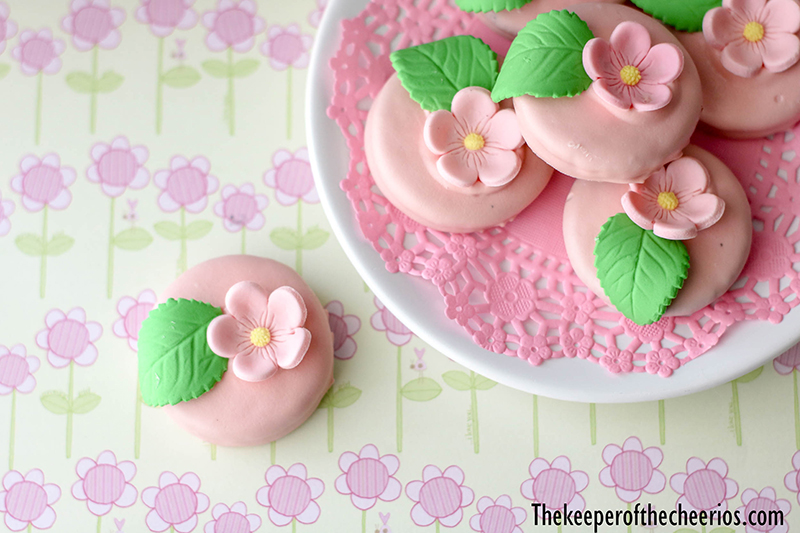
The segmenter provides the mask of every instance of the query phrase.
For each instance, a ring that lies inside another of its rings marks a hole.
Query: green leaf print
[[[442,391],[441,387],[434,379],[423,377],[408,381],[402,388],[401,393],[406,399],[419,402],[429,401],[437,397]]]
[[[200,81],[201,77],[200,73],[194,68],[187,66],[178,66],[164,73],[161,81],[166,85],[173,88],[187,88],[196,84]]]

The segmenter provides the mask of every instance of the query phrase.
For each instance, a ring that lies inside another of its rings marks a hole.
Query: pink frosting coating
[[[614,30],[625,21],[635,22],[647,30],[654,50],[663,42],[675,46],[684,53],[684,67],[680,77],[668,84],[672,97],[668,105],[658,110],[645,113],[606,105],[595,90],[588,90],[572,98],[537,98],[527,95],[513,99],[522,134],[531,150],[547,163],[567,175],[586,180],[626,183],[640,182],[669,162],[680,157],[681,151],[689,142],[698,122],[701,109],[702,89],[696,68],[675,37],[659,22],[632,8],[613,4],[596,3],[578,5],[571,9],[589,26],[596,38],[609,40]]]
[[[534,0],[517,9],[482,13],[482,18],[487,25],[501,35],[512,40],[524,26],[540,14],[555,10],[563,10],[577,4],[585,3],[587,0]],[[593,0],[596,2],[622,4],[626,0]]]
[[[523,141],[513,109],[501,109],[492,99],[489,91],[481,87],[468,87],[459,91],[453,98],[450,111],[438,110],[430,114],[426,119],[423,136],[426,145],[435,154],[440,156],[436,162],[440,177],[450,184],[461,187],[472,187],[478,180],[490,187],[497,187],[507,184],[517,176],[522,166],[522,160],[516,150],[522,146]],[[467,145],[472,135],[479,139],[480,147],[471,148]]]
[[[725,207],[724,201],[714,194],[707,192],[709,183],[708,171],[698,160],[688,157],[682,157],[653,174],[642,184],[630,184],[630,190],[621,199],[622,206],[633,222],[647,230],[653,230],[656,236],[671,240],[684,240],[696,238],[698,232],[712,226],[722,217]],[[662,206],[659,201],[660,194],[673,194],[678,205],[669,209]]]
[[[273,260],[250,256],[239,255],[221,257],[204,262],[187,271],[171,284],[160,297],[161,302],[171,298],[187,298],[206,302],[226,309],[226,297],[230,288],[243,280],[258,284],[266,292],[272,293],[280,287],[292,287],[304,301],[307,309],[305,328],[311,333],[311,342],[303,359],[295,368],[288,370],[279,369],[270,379],[258,382],[247,382],[238,377],[229,369],[212,389],[197,399],[162,408],[175,422],[189,432],[207,442],[225,446],[248,446],[264,444],[280,438],[295,429],[314,413],[320,401],[333,382],[333,339],[326,312],[313,292],[297,273],[290,268]]]
[[[726,206],[724,213],[716,224],[698,233],[696,238],[684,241],[690,256],[690,267],[687,279],[665,314],[671,316],[685,316],[693,314],[723,295],[738,278],[749,256],[752,234],[752,216],[747,196],[735,175],[717,157],[691,144],[685,150],[686,155],[698,161],[707,169],[710,181],[709,189],[723,200]],[[603,224],[612,216],[623,211],[620,199],[630,190],[626,185],[575,180],[564,207],[563,230],[565,245],[570,262],[578,278],[595,294],[607,301],[598,279],[594,256],[595,240]]]
[[[703,19],[703,33],[709,45],[721,51],[721,62],[726,69],[737,76],[752,78],[762,67],[771,72],[783,72],[800,60],[800,40],[796,34],[800,29],[800,6],[793,0],[723,0],[722,6],[708,11]]]
[[[467,233],[503,224],[527,207],[542,191],[552,175],[553,170],[522,145],[517,151],[523,161],[519,173],[510,183],[500,187],[490,187],[479,181],[469,188],[450,184],[441,178],[437,166],[437,157],[426,145],[423,138],[426,114],[409,96],[395,74],[385,84],[371,106],[367,120],[365,134],[365,149],[370,172],[382,194],[400,211],[415,221],[436,230]],[[501,108],[509,107],[506,101]]]
[[[209,346],[217,355],[232,359],[233,372],[238,378],[251,382],[263,381],[273,376],[279,368],[288,370],[296,367],[303,359],[311,342],[311,333],[302,327],[306,322],[307,311],[303,298],[296,290],[288,286],[280,287],[269,293],[256,283],[249,281],[243,281],[234,285],[228,290],[225,300],[225,313],[212,321],[207,330],[207,339]],[[253,344],[253,332],[265,334],[259,341],[267,344]]]
[[[672,92],[669,86],[681,74],[684,64],[683,53],[675,44],[663,43],[651,46],[650,34],[644,26],[635,22],[625,21],[618,25],[611,34],[610,40],[599,38],[591,39],[583,49],[583,62],[586,72],[594,81],[591,87],[605,103],[626,110],[632,107],[639,111],[654,111],[665,107],[672,100]],[[640,79],[627,82],[622,75],[627,69],[631,69]]]

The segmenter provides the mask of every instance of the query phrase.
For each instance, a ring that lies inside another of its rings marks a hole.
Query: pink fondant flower
[[[63,18],[61,26],[63,30],[71,34],[74,46],[80,51],[87,51],[96,46],[105,49],[115,49],[121,41],[121,33],[118,28],[125,21],[126,15],[123,9],[110,7],[109,0],[72,0],[70,7],[70,14]]]
[[[0,344],[0,395],[6,395],[15,390],[20,393],[25,394],[32,392],[36,385],[36,380],[33,375],[40,367],[40,362],[38,358],[34,356],[28,356],[24,345],[19,344],[12,346],[11,350]]]
[[[585,472],[572,470],[570,460],[564,456],[559,456],[550,463],[542,458],[534,459],[529,466],[529,471],[531,478],[521,484],[521,494],[530,501],[543,504],[549,511],[560,510],[566,505],[568,510],[582,512],[585,507],[585,499],[579,494],[588,486],[589,478]]]
[[[370,322],[373,328],[378,331],[384,331],[389,341],[396,346],[402,346],[408,343],[413,338],[413,333],[392,314],[376,296],[373,302],[378,309],[378,311],[372,315]]]
[[[48,351],[47,359],[54,368],[64,368],[72,362],[81,366],[90,366],[97,360],[98,352],[94,342],[98,340],[102,333],[102,326],[96,322],[86,322],[86,312],[80,307],[71,309],[66,315],[60,310],[56,309],[50,311],[46,316],[45,321],[47,328],[39,332],[36,337],[36,342],[39,347]]]
[[[117,311],[120,318],[113,323],[113,331],[116,336],[122,338],[126,338],[131,349],[135,351],[138,349],[138,336],[142,323],[149,313],[156,305],[157,297],[154,291],[148,289],[141,292],[136,299],[128,296],[122,297],[117,304]]]
[[[20,531],[34,527],[38,529],[50,529],[54,524],[57,517],[52,505],[60,499],[61,491],[56,484],[45,484],[43,472],[38,469],[32,469],[23,477],[20,472],[12,470],[5,474],[2,481],[3,489],[0,493],[0,513],[5,514],[4,522],[10,531]]]
[[[127,188],[136,189],[141,189],[149,183],[150,173],[144,166],[149,156],[149,151],[143,146],[131,146],[127,138],[122,135],[114,139],[110,145],[102,142],[95,144],[91,151],[93,163],[86,172],[87,179],[94,183],[100,183],[104,193],[111,197],[118,197],[124,193]]]
[[[303,524],[310,524],[317,521],[321,513],[320,508],[315,500],[324,492],[324,484],[320,479],[307,477],[307,470],[303,464],[298,463],[293,465],[287,471],[278,465],[271,466],[266,472],[265,477],[267,485],[257,491],[256,498],[259,504],[268,508],[268,515],[271,522],[275,525],[281,527],[288,525],[295,520]]]
[[[352,336],[359,331],[361,326],[361,321],[356,315],[345,315],[343,306],[341,302],[335,300],[328,303],[324,308],[328,311],[329,325],[334,336],[334,355],[337,359],[344,360],[352,358],[356,352],[357,348],[357,344]]]
[[[267,35],[267,39],[260,47],[262,54],[270,58],[270,64],[274,70],[282,71],[290,67],[295,68],[307,68],[310,58],[309,51],[314,40],[310,35],[302,34],[297,24],[292,24],[284,28],[277,26],[270,27]]]
[[[339,459],[339,466],[343,473],[335,480],[335,487],[338,492],[344,495],[349,495],[354,506],[360,510],[365,511],[374,507],[378,499],[388,502],[396,500],[402,494],[402,484],[393,476],[399,468],[399,459],[393,455],[380,456],[378,450],[374,445],[368,444],[362,448],[358,455],[352,452],[344,452]]]
[[[524,533],[520,526],[524,523],[527,517],[527,513],[523,508],[517,507],[512,507],[512,499],[507,495],[502,495],[495,500],[489,497],[483,497],[478,500],[477,505],[478,514],[472,516],[469,523],[471,528],[475,531],[481,533]]]
[[[287,206],[294,205],[300,198],[307,203],[319,203],[319,197],[315,188],[307,148],[302,148],[293,154],[285,150],[277,150],[273,156],[273,168],[264,174],[263,180],[266,185],[275,189],[277,201],[282,205]]]
[[[191,8],[196,0],[140,0],[141,4],[136,11],[136,17],[139,22],[150,25],[151,32],[158,37],[168,37],[176,28],[185,30],[193,28],[197,22],[197,13]]]
[[[296,290],[288,286],[280,287],[270,293],[257,284],[249,281],[242,281],[232,286],[226,294],[225,305],[226,313],[214,319],[208,327],[207,338],[210,348],[219,356],[233,359],[233,372],[241,379],[252,382],[268,379],[280,368],[291,369],[301,363],[311,342],[311,333],[303,327],[308,313],[303,298]]]
[[[692,457],[687,461],[686,473],[676,473],[670,479],[670,485],[674,491],[680,495],[677,504],[681,504],[686,511],[716,510],[723,511],[728,507],[728,500],[734,498],[738,492],[738,484],[728,477],[728,466],[721,458],[714,458],[707,464],[697,457]]]
[[[782,375],[787,375],[792,373],[796,369],[800,369],[800,345],[795,345],[775,359],[773,361],[773,366],[778,373]]]
[[[423,470],[422,479],[409,482],[406,487],[406,494],[415,504],[411,510],[412,521],[418,526],[425,527],[437,522],[443,526],[451,528],[457,526],[463,518],[463,509],[471,505],[474,500],[474,494],[473,490],[463,485],[465,477],[462,469],[457,466],[451,466],[442,471],[434,465],[428,465]]]
[[[10,10],[6,2],[0,2],[0,55],[5,51],[7,41],[8,41],[15,36],[18,28],[15,22],[9,19]]]
[[[210,170],[210,163],[205,157],[196,157],[190,161],[181,156],[174,156],[171,160],[170,169],[161,170],[155,173],[153,178],[156,185],[163,191],[158,200],[158,205],[166,212],[174,212],[183,207],[190,213],[199,213],[206,208],[209,195],[214,193],[218,189],[219,181],[215,176],[209,174]]]
[[[715,224],[723,215],[726,203],[719,197],[709,192],[709,175],[705,167],[698,160],[688,157],[682,157],[654,173],[643,184],[630,184],[630,189],[621,199],[624,210],[634,223],[646,230],[652,230],[657,236],[671,240],[684,240],[694,238],[698,232]]]
[[[10,216],[14,213],[16,207],[13,201],[7,199],[5,200],[2,199],[2,194],[0,194],[0,236],[4,236],[8,234],[11,228]]]
[[[468,87],[461,90],[454,96],[450,111],[438,110],[427,116],[423,134],[426,145],[435,154],[440,156],[437,160],[437,168],[441,177],[448,183],[460,187],[470,187],[479,180],[487,186],[498,187],[507,184],[515,178],[521,169],[522,159],[516,151],[524,143],[513,109],[500,109],[499,105],[492,101],[489,90],[479,87]]]
[[[19,165],[20,173],[11,179],[11,189],[22,195],[22,204],[29,212],[39,212],[46,204],[50,209],[60,210],[65,209],[70,204],[72,196],[68,188],[76,180],[76,171],[70,167],[62,166],[58,155],[52,153],[46,155],[41,159],[32,155],[24,156]]]
[[[645,370],[651,374],[657,374],[663,377],[668,377],[672,375],[673,371],[680,368],[681,362],[673,353],[669,348],[662,348],[646,353],[646,359]]]
[[[222,218],[225,229],[230,232],[237,232],[245,228],[255,231],[260,229],[264,226],[265,218],[262,212],[268,205],[268,198],[264,195],[256,194],[253,184],[247,183],[238,188],[232,185],[226,185],[221,192],[222,200],[214,205],[214,213]]]
[[[741,77],[752,77],[763,67],[770,72],[781,72],[793,66],[800,58],[800,40],[796,34],[800,29],[800,7],[794,0],[723,0],[722,7],[711,9],[705,15],[703,22],[703,34],[709,45],[721,51],[720,58],[723,66],[732,73]]]
[[[619,498],[626,503],[633,503],[641,497],[642,492],[653,494],[661,492],[666,484],[666,477],[658,468],[663,459],[663,452],[657,447],[643,448],[641,441],[636,437],[628,437],[621,448],[614,444],[610,444],[605,447],[602,454],[603,459],[607,466],[601,471],[599,477],[601,484],[607,487],[614,487]]]
[[[202,20],[203,24],[209,31],[206,39],[206,43],[209,49],[216,52],[220,52],[232,47],[237,52],[243,53],[249,51],[255,43],[255,36],[261,33],[265,27],[264,19],[256,15],[257,6],[254,0],[218,0],[217,9],[204,13]]]
[[[610,346],[606,348],[606,352],[600,359],[600,364],[614,374],[633,372],[634,367],[633,362],[633,353],[628,350],[624,350],[620,351],[616,346]]]
[[[188,533],[194,530],[198,522],[198,514],[205,512],[210,504],[209,497],[199,491],[201,482],[198,476],[193,473],[186,473],[179,479],[173,472],[164,472],[159,476],[159,487],[149,487],[143,490],[141,496],[142,503],[151,509],[146,516],[146,524],[150,530],[156,533],[164,532],[171,528],[177,533]]]
[[[745,533],[785,533],[790,529],[786,517],[791,512],[791,505],[789,501],[784,499],[778,499],[774,488],[766,487],[759,492],[753,489],[749,488],[742,492],[741,499],[743,505],[736,510],[745,526]],[[783,523],[759,523],[759,520],[779,512],[783,514]]]
[[[25,30],[21,33],[18,46],[13,49],[12,56],[19,61],[22,72],[28,76],[33,76],[42,72],[49,75],[55,74],[60,70],[62,63],[59,57],[64,51],[66,47],[62,39],[54,39],[51,29],[43,28],[37,32],[30,30]]]
[[[137,499],[138,491],[130,482],[136,474],[136,468],[133,462],[129,461],[117,462],[115,454],[110,451],[103,451],[95,461],[87,457],[80,459],[76,466],[76,473],[80,479],[73,484],[71,493],[75,499],[85,501],[90,512],[97,516],[102,516],[110,512],[114,505],[121,507],[129,507],[135,503]]]
[[[261,518],[255,514],[248,514],[246,505],[241,501],[235,503],[230,507],[222,503],[215,505],[212,510],[212,520],[205,524],[204,533],[253,533],[259,529],[261,525]]]
[[[618,108],[627,110],[632,107],[638,111],[652,111],[660,109],[668,105],[672,98],[672,91],[668,85],[679,77],[683,70],[684,60],[683,53],[676,45],[669,43],[661,43],[651,47],[651,38],[647,29],[640,24],[625,20],[615,28],[610,37],[610,42],[600,38],[591,39],[583,49],[583,65],[587,73],[594,81],[591,86],[597,96],[604,102]]]
[[[486,298],[491,308],[492,314],[506,321],[510,321],[514,319],[525,320],[535,308],[536,289],[530,281],[522,278],[516,272],[501,273],[496,280],[489,282],[486,291]]]

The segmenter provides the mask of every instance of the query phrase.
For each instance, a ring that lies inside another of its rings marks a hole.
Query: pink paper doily
[[[792,132],[752,141],[719,140],[698,132],[692,141],[718,156],[738,175],[748,195],[755,219],[752,253],[739,281],[715,303],[689,317],[666,317],[648,326],[637,326],[589,292],[572,271],[563,243],[561,222],[564,202],[573,180],[557,173],[540,197],[507,226],[467,235],[435,231],[418,224],[399,212],[378,191],[368,170],[364,149],[364,126],[370,104],[393,72],[389,56],[391,51],[459,34],[476,33],[501,53],[509,44],[501,38],[487,39],[486,28],[471,14],[462,12],[445,0],[372,0],[357,18],[342,21],[342,42],[330,65],[334,72],[335,88],[328,114],[342,128],[350,153],[349,172],[340,184],[356,212],[360,229],[383,259],[389,272],[420,277],[439,287],[447,317],[462,326],[480,347],[540,365],[544,360],[575,357],[603,365],[612,373],[643,372],[665,376],[712,348],[731,325],[747,320],[766,320],[777,324],[800,300],[800,245],[800,175],[800,138]]]

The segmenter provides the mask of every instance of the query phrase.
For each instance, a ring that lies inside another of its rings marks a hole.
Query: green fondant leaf
[[[695,32],[702,31],[703,18],[709,10],[723,5],[721,0],[633,0],[631,2],[648,14],[680,31]]]
[[[215,318],[222,314],[222,310],[209,304],[192,300],[170,299],[152,311],[142,324],[138,342],[138,362],[141,393],[144,403],[151,406],[172,405],[196,398],[209,390],[220,380],[228,365],[228,360],[213,353],[207,343],[206,334],[209,323]]]
[[[689,255],[683,242],[664,239],[655,235],[652,230],[645,230],[638,226],[623,212],[608,219],[597,238],[594,254],[598,276],[602,288],[613,305],[628,318],[640,326],[658,321],[675,297],[687,277],[689,266]]]
[[[414,101],[427,111],[450,110],[452,99],[459,90],[472,86],[479,86],[491,90],[497,77],[498,65],[496,55],[490,48],[479,39],[471,36],[456,36],[429,43],[396,51],[391,54],[390,58],[402,84]]]
[[[459,391],[469,391],[472,387],[472,383],[470,377],[462,371],[448,371],[442,375],[442,379],[452,388]]]
[[[405,384],[401,390],[402,396],[409,400],[413,401],[422,402],[431,400],[437,397],[442,391],[441,386],[434,380],[430,378],[422,377],[410,381]]]
[[[527,94],[537,97],[572,97],[588,89],[592,81],[583,67],[583,48],[594,36],[586,23],[573,13],[563,10],[542,14],[525,26],[513,41],[492,93],[492,98],[496,102],[509,98]]]
[[[531,2],[533,0],[455,0],[456,4],[461,10],[469,12],[493,12],[517,9]]]

